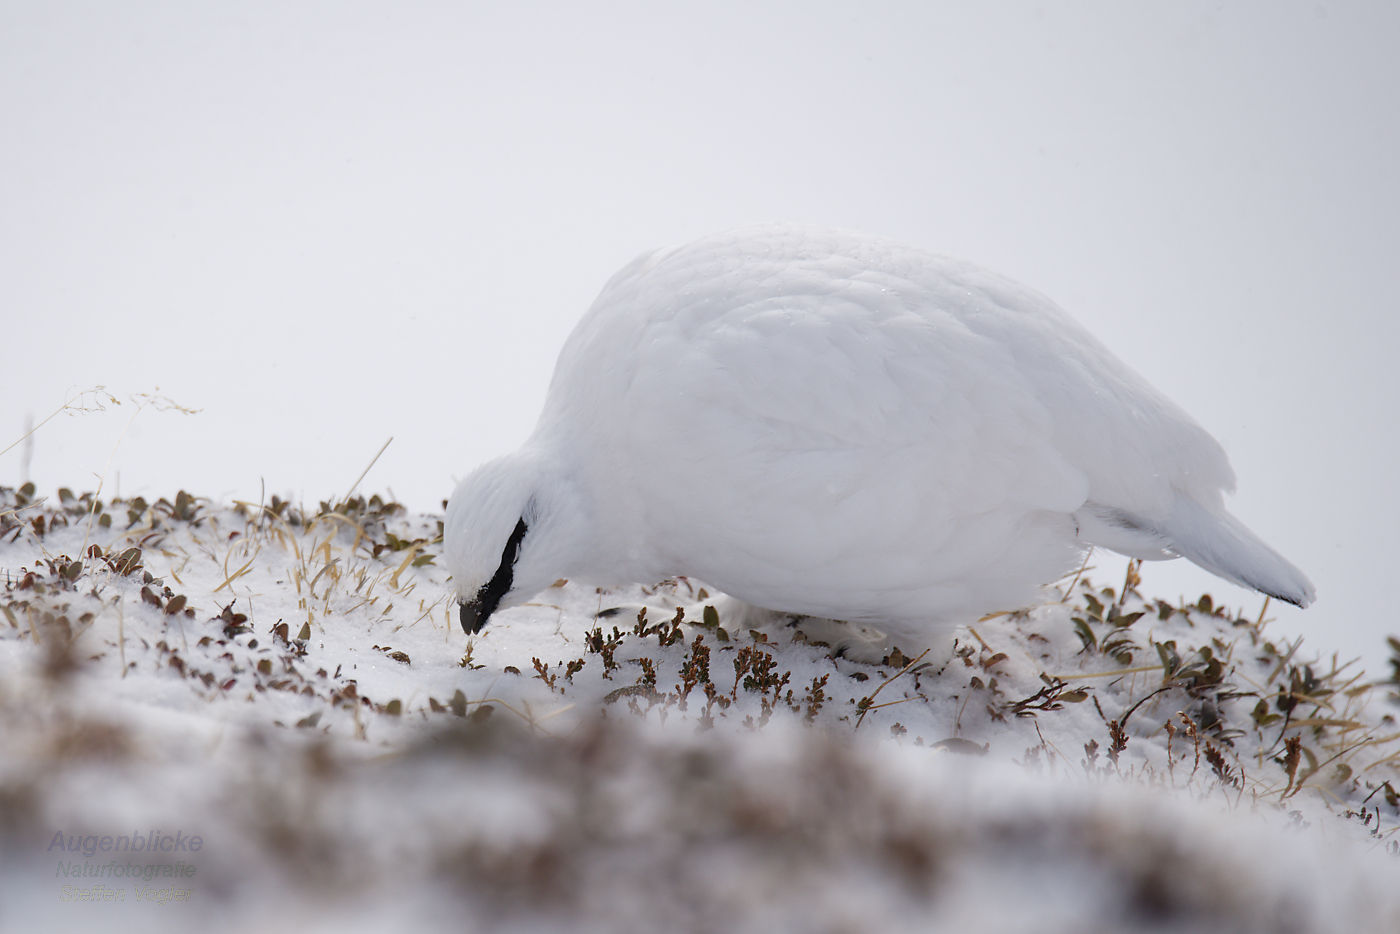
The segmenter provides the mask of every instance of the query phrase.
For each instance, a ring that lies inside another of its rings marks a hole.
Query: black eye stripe
[[[522,517],[512,532],[503,550],[501,562],[492,578],[478,593],[475,601],[479,606],[480,618],[483,622],[494,612],[501,600],[511,589],[513,582],[513,568],[518,559],[522,540],[528,529]]]
[[[504,569],[509,573],[518,559],[521,543],[529,528],[521,517],[513,530],[503,550],[501,566],[498,568],[497,575]]]

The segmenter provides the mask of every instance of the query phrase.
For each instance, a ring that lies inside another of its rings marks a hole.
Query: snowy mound
[[[536,602],[502,612],[482,636],[461,634],[440,563],[442,522],[372,497],[306,510],[282,502],[221,506],[192,496],[104,503],[64,492],[58,503],[31,503],[32,491],[0,490],[0,924],[30,930],[78,920],[113,930],[381,930],[415,923],[417,930],[986,930],[1346,931],[1398,929],[1395,823],[1400,817],[1391,693],[1395,687],[1271,637],[1266,620],[1211,605],[1172,606],[1144,597],[1134,572],[1121,588],[1092,587],[1084,575],[1061,582],[1064,599],[959,630],[951,657],[934,665],[908,644],[874,667],[845,660],[787,628],[748,631],[718,613],[697,581],[611,593],[560,581]]]

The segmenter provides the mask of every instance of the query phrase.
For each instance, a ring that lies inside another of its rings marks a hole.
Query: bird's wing
[[[908,540],[911,529],[890,529],[889,516],[918,527],[925,543],[957,538],[970,517],[1043,510],[1070,513],[1087,497],[1087,477],[1055,448],[1053,416],[1001,340],[968,325],[985,299],[955,293],[947,282],[939,290],[861,256],[816,251],[795,257],[779,243],[766,252],[749,242],[740,256],[721,245],[645,258],[614,278],[561,357],[555,390],[590,385],[595,399],[573,394],[570,404],[614,412],[596,431],[617,433],[607,443],[619,450],[649,450],[648,470],[618,464],[633,485],[679,492],[673,518],[679,526],[735,515],[732,500],[758,504],[742,512],[746,541],[762,541],[770,534],[768,513],[804,515],[807,521],[770,531],[784,539],[777,551],[810,563],[862,540],[878,551],[884,538]],[[967,540],[969,561],[976,562],[977,541]],[[833,528],[841,529],[842,548],[830,540]]]
[[[1209,435],[1043,296],[977,267],[873,238],[782,225],[724,235],[643,257],[613,278],[572,336],[560,359],[548,409],[575,413],[560,423],[591,426],[595,446],[648,455],[638,463],[610,462],[607,468],[653,503],[671,490],[676,501],[665,518],[681,526],[713,521],[714,514],[745,524],[743,540],[762,543],[776,535],[773,550],[810,565],[842,550],[828,543],[835,529],[849,543],[879,551],[882,538],[908,542],[917,530],[925,545],[957,541],[958,552],[937,555],[942,562],[987,562],[1021,532],[1015,524],[1042,513],[1072,514],[1087,502],[1149,519],[1166,516],[1180,492],[1213,509],[1234,482],[1223,452]]]

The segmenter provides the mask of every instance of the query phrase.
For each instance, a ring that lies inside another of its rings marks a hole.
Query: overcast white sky
[[[1048,293],[1221,438],[1241,478],[1233,510],[1315,578],[1321,601],[1309,612],[1278,611],[1280,633],[1312,633],[1311,646],[1367,653],[1377,674],[1394,618],[1400,377],[1396,377],[1400,135],[1400,4],[1379,2],[703,3],[0,2],[0,335],[0,448],[78,391],[101,383],[121,398],[156,389],[200,415],[121,409],[58,419],[0,459],[0,482],[91,488],[106,470],[108,492],[258,498],[260,487],[312,501],[343,493],[389,436],[396,438],[363,485],[433,509],[474,463],[515,446],[530,430],[561,342],[609,274],[642,250],[752,221],[798,219],[870,230],[978,261]],[[1257,608],[1256,599],[1180,563],[1148,568],[1147,588],[1168,597],[1202,590]]]

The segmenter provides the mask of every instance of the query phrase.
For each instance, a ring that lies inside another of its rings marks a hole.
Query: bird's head
[[[556,479],[557,472],[546,469],[546,459],[524,450],[482,465],[460,482],[448,503],[444,525],[444,562],[452,577],[463,629],[470,634],[480,631],[495,612],[524,603],[570,571],[582,533],[579,507],[568,486]]]

